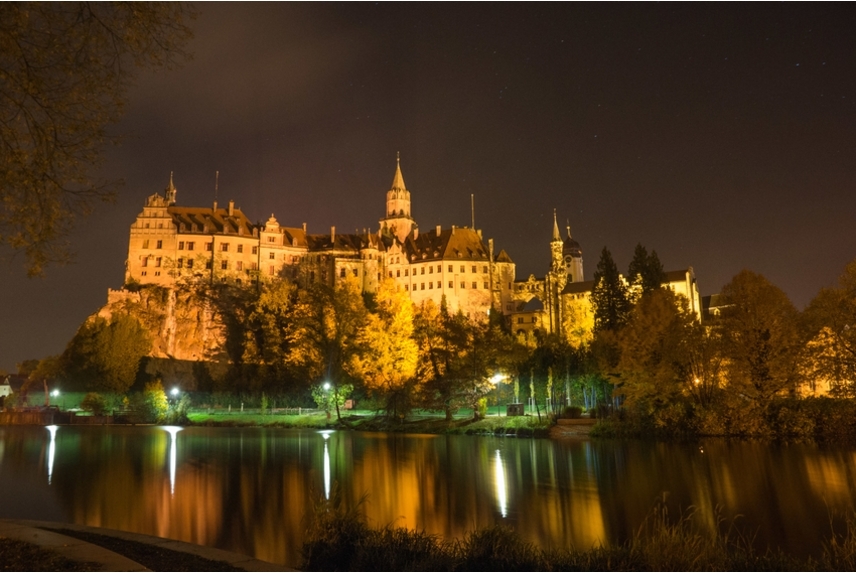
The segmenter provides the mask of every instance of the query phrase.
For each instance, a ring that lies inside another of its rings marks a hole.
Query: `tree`
[[[856,397],[856,259],[847,265],[834,286],[822,289],[805,310],[802,317],[806,337],[809,341],[806,346],[802,363],[806,368],[807,377],[814,388],[819,384],[828,386],[831,394],[843,397]]]
[[[726,306],[722,313],[721,325],[728,364],[728,388],[747,399],[765,407],[775,395],[795,392],[799,378],[798,360],[801,348],[801,339],[797,321],[798,317],[797,311],[785,293],[762,276],[744,269],[723,287],[722,293]]]
[[[689,311],[686,300],[669,289],[656,289],[643,294],[631,313],[628,323],[619,335],[620,357],[617,367],[620,384],[620,392],[624,395],[627,406],[641,406],[648,409],[658,408],[675,401],[682,394],[690,392],[695,381],[689,342],[696,324],[695,315]]]
[[[331,384],[338,419],[340,419],[340,402],[344,403],[343,391],[351,372],[350,363],[360,350],[360,328],[365,323],[367,314],[359,283],[353,277],[349,277],[332,288],[322,284],[312,284],[307,289],[300,291],[294,317],[289,354],[289,361],[300,368],[309,379],[316,380],[323,378]]]
[[[652,251],[650,255],[647,252],[646,248],[639,243],[636,248],[628,270],[628,277],[632,285],[640,290],[637,297],[659,288],[662,284],[666,282],[666,276],[656,251]]]
[[[135,380],[142,359],[151,350],[151,340],[148,333],[135,318],[128,315],[114,315],[110,322],[100,316],[84,323],[69,344],[62,357],[65,370],[86,389],[92,388],[121,393],[127,392]]]
[[[298,291],[294,284],[286,280],[266,282],[262,287],[258,297],[251,306],[246,322],[240,327],[244,339],[242,361],[246,366],[254,370],[253,374],[256,378],[267,382],[266,386],[281,386],[285,380],[291,379],[293,350],[295,335],[298,300]]]
[[[397,418],[406,414],[410,408],[418,358],[418,347],[413,338],[413,305],[406,293],[398,290],[393,279],[386,279],[379,285],[376,297],[377,311],[368,315],[365,325],[360,330],[357,343],[359,350],[349,361],[349,372],[363,381],[369,391],[384,397],[387,403],[386,413],[390,417]]]
[[[69,252],[63,241],[72,227],[75,216],[88,213],[96,201],[111,199],[120,181],[93,181],[91,173],[100,162],[105,143],[116,140],[106,129],[120,118],[127,99],[127,91],[136,69],[173,65],[184,53],[181,49],[191,35],[183,20],[193,15],[186,5],[175,3],[113,3],[8,2],[0,4],[0,178],[0,244],[25,253],[28,275],[39,275],[48,263],[67,260]]]
[[[627,288],[622,279],[615,263],[609,250],[604,247],[594,275],[594,287],[591,294],[591,301],[594,311],[594,331],[617,331],[626,323],[630,307]]]

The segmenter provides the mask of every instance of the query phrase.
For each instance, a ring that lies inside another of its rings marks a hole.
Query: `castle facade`
[[[560,234],[555,213],[550,244],[551,264],[544,278],[515,279],[515,264],[505,250],[495,251],[493,238],[485,241],[481,231],[464,226],[435,227],[422,232],[411,212],[411,199],[398,159],[391,187],[387,192],[385,210],[377,231],[352,234],[339,233],[331,226],[329,234],[309,234],[305,223],[298,227],[281,226],[273,213],[265,223],[254,223],[230,200],[226,207],[179,207],[172,175],[165,191],[148,196],[142,211],[131,225],[125,280],[126,284],[140,283],[167,286],[204,281],[249,284],[286,278],[304,286],[318,282],[332,287],[348,276],[357,279],[364,292],[375,292],[381,280],[388,277],[418,305],[429,299],[439,306],[443,298],[451,312],[460,311],[472,318],[486,318],[491,309],[506,316],[515,332],[524,336],[565,331],[586,312],[584,302],[593,285],[584,283],[582,250],[568,229],[564,240]],[[690,288],[687,296],[697,299],[698,293]]]

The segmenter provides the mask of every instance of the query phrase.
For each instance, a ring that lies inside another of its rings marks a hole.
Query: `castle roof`
[[[510,257],[504,249],[502,249],[498,255],[495,260],[495,262],[500,263],[513,263],[512,259]]]
[[[257,231],[257,227],[249,221],[240,209],[235,208],[231,210],[231,215],[228,209],[216,209],[197,207],[186,207],[170,206],[167,210],[176,225],[179,232],[184,233],[201,233],[208,234],[217,233],[243,235],[252,236]]]
[[[573,239],[571,235],[570,227],[568,224],[567,229],[567,237],[563,243],[563,255],[570,255],[574,257],[582,257],[582,251],[580,245],[577,241]]]
[[[434,230],[419,234],[415,239],[412,235],[407,238],[403,245],[404,250],[411,262],[416,262],[420,260],[435,260],[456,259],[473,261],[474,260],[489,260],[487,249],[478,233],[474,230],[466,227],[458,228],[453,227],[449,229],[442,230],[439,234]]]
[[[396,164],[396,169],[394,177],[391,188],[391,190],[406,190],[405,184],[403,178],[400,166],[400,157],[397,153]]]

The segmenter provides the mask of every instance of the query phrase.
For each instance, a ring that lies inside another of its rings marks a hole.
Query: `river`
[[[672,516],[693,507],[696,524],[710,532],[733,523],[755,537],[759,546],[776,545],[798,556],[816,555],[830,531],[830,514],[840,515],[854,507],[856,448],[716,440],[680,444],[628,441],[521,439],[471,436],[404,435],[357,432],[242,428],[108,427],[0,427],[0,517],[68,522],[137,532],[212,546],[295,567],[299,565],[305,516],[320,499],[339,493],[349,505],[363,500],[365,514],[373,525],[393,524],[454,538],[480,527],[505,523],[539,546],[588,548],[596,544],[621,542],[634,534],[658,501],[665,498]]]

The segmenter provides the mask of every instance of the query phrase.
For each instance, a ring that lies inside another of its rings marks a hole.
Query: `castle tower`
[[[392,185],[386,196],[386,215],[379,221],[382,233],[389,234],[396,237],[402,243],[417,225],[411,216],[411,207],[410,192],[406,189],[400,166],[400,157],[397,153],[396,164],[396,169]]]
[[[567,238],[563,241],[562,252],[563,262],[568,282],[581,282],[584,280],[583,276],[583,266],[582,251],[578,242],[572,238],[570,224],[567,227]]]
[[[563,242],[559,230],[556,217],[556,212],[554,208],[554,222],[551,241],[550,243],[551,255],[551,272],[557,274],[564,273],[563,254]]]
[[[174,205],[176,202],[176,197],[177,191],[173,183],[173,173],[171,170],[170,175],[169,183],[165,191],[165,199],[168,206]]]

